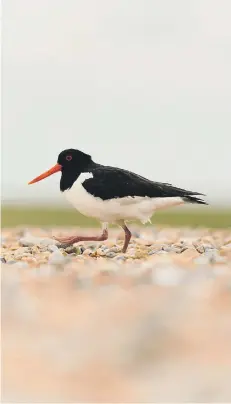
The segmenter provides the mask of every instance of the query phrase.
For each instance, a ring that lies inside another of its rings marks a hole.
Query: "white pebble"
[[[61,250],[56,250],[58,251],[54,251],[50,256],[49,259],[49,263],[51,264],[58,265],[62,264],[66,261],[66,257],[64,257],[60,251]]]
[[[47,250],[51,252],[57,251],[58,249],[57,245],[53,244],[52,246],[52,244],[48,246]]]
[[[34,237],[33,235],[27,235],[27,236],[20,239],[19,242],[22,246],[27,247],[37,245],[46,246],[50,245],[54,245],[58,242],[57,241],[53,239],[47,238]]]
[[[46,246],[55,245],[57,244],[57,241],[55,239],[47,238],[41,238],[40,241],[40,245]]]
[[[110,251],[106,253],[106,257],[110,258],[114,258],[116,255],[116,253],[111,251]]]

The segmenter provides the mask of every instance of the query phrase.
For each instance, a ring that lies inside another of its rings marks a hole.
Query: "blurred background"
[[[229,210],[231,202],[230,161],[231,137],[231,26],[230,22],[231,4],[229,0],[174,0],[114,0],[42,0],[35,2],[28,0],[9,0],[3,3],[3,105],[2,170],[3,226],[22,224],[64,224],[93,225],[94,223],[76,214],[59,192],[59,174],[33,186],[26,185],[30,180],[54,164],[60,151],[67,148],[78,148],[90,154],[95,161],[128,169],[154,180],[172,183],[177,186],[205,193],[211,206],[199,212],[199,208],[189,214],[177,209],[156,216],[156,222],[172,224],[197,223],[214,226],[222,226],[231,221]],[[56,214],[52,212],[56,204]]]

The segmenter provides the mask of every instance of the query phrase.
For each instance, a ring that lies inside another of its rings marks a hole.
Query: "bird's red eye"
[[[69,161],[73,160],[72,159],[72,157],[73,156],[70,155],[66,156],[66,160]]]

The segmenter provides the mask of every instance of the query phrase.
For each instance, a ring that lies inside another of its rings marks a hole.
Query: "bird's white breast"
[[[93,174],[91,173],[81,173],[70,189],[69,189],[63,192],[67,200],[78,210],[83,214],[89,216],[95,216],[95,210],[97,202],[96,203],[96,198],[87,192],[83,186],[83,182],[87,179],[93,178]]]
[[[82,184],[86,179],[93,178],[93,173],[82,173],[74,183],[70,189],[64,191],[64,194],[67,199],[78,211],[84,215],[96,218],[104,222],[115,222],[119,220],[140,220],[144,223],[150,220],[151,217],[156,209],[161,209],[172,206],[182,204],[183,202],[181,198],[160,198],[138,197],[134,197],[114,198],[106,201],[98,197],[95,197],[85,190]]]

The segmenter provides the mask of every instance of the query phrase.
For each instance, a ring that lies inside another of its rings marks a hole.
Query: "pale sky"
[[[67,148],[78,148],[92,155],[93,159],[100,163],[129,169],[156,181],[168,182],[178,186],[206,193],[210,203],[231,202],[231,0],[6,0],[3,4],[3,85],[2,192],[4,200],[40,200],[55,199],[61,203],[63,198],[59,191],[60,173],[32,186],[28,186],[27,182],[56,163],[58,153]]]

